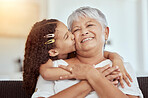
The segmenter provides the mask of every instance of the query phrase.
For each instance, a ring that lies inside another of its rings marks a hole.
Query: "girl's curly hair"
[[[39,71],[40,65],[46,63],[48,60],[49,59],[55,60],[58,59],[56,55],[56,57],[50,57],[48,53],[49,50],[55,48],[55,44],[53,43],[49,44],[45,44],[49,39],[43,37],[47,35],[48,34],[54,34],[56,28],[59,21],[55,19],[51,19],[47,20],[45,19],[39,22],[35,23],[30,32],[27,39],[25,47],[25,52],[23,66],[23,86],[27,91],[29,95],[32,95],[35,89],[38,76],[39,76]]]

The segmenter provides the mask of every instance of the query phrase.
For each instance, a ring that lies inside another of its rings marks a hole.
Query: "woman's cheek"
[[[105,37],[106,36],[102,35],[102,42],[106,43],[105,42]]]

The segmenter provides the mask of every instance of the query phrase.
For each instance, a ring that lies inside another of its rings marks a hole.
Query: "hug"
[[[24,59],[24,71],[23,75],[24,87],[28,92],[30,94],[32,94],[32,98],[43,98],[41,97],[50,98],[99,98],[97,97],[104,98],[144,98],[138,85],[137,79],[135,74],[129,63],[124,63],[122,57],[116,53],[109,52],[104,50],[106,42],[109,36],[109,29],[105,15],[99,10],[95,8],[87,7],[80,7],[73,12],[68,18],[68,29],[65,24],[60,21],[56,19],[43,20],[34,24],[28,36],[26,43]]]

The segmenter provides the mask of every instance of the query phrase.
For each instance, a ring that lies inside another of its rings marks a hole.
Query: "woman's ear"
[[[109,35],[109,27],[106,27],[105,30],[105,40],[107,40]]]
[[[58,55],[59,53],[57,49],[51,49],[47,52],[50,54],[48,55],[53,57]]]

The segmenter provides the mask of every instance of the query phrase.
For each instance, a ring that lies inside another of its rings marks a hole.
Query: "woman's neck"
[[[104,59],[105,61],[104,55],[103,57],[103,53],[98,54],[100,53],[93,55],[92,55],[88,57],[86,56],[84,56],[77,54],[76,58],[82,63],[91,64],[89,65],[94,65],[95,63],[95,65],[103,61]]]

